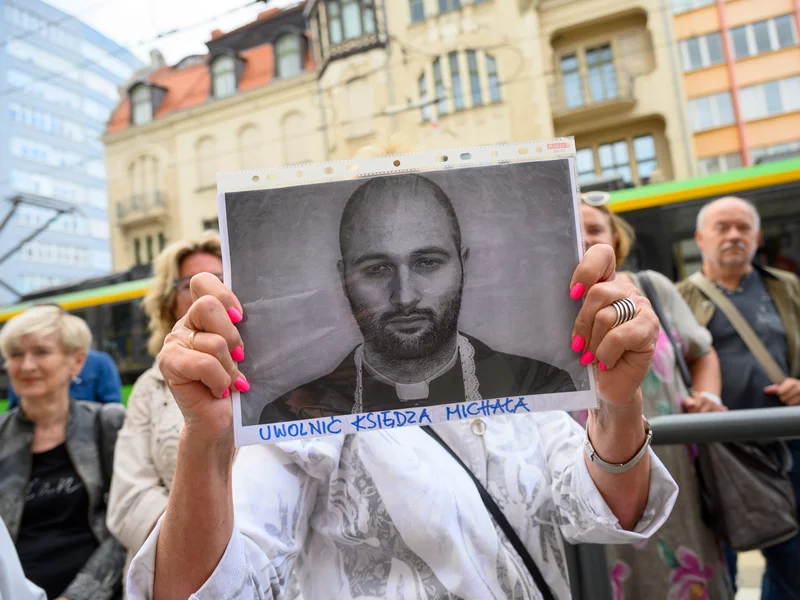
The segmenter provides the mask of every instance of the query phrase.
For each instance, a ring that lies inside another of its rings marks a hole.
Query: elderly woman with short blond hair
[[[72,400],[69,395],[70,380],[80,372],[91,343],[91,333],[85,322],[53,305],[34,307],[8,321],[0,332],[0,349],[10,378],[21,399],[21,405],[0,416],[0,515],[14,541],[26,578],[45,590],[48,598],[68,598],[72,600],[105,600],[120,597],[125,550],[106,528],[106,496],[109,489],[116,437],[126,414],[120,404],[101,404]]]
[[[155,364],[136,380],[128,404],[128,416],[120,434],[109,501],[108,526],[129,551],[129,562],[142,545],[166,507],[174,473],[178,439],[183,423],[183,417]],[[189,282],[194,275],[206,271],[222,279],[222,265],[220,243],[217,233],[208,231],[196,240],[184,240],[173,243],[162,251],[156,261],[153,282],[144,300],[144,309],[149,318],[150,336],[147,348],[152,356],[158,355],[166,337],[177,321],[185,315],[192,303]]]

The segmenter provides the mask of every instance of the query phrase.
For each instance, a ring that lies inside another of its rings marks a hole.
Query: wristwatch
[[[586,441],[585,439],[584,449],[590,460],[602,470],[609,473],[616,474],[625,473],[634,467],[643,457],[651,444],[653,432],[647,419],[643,416],[646,438],[642,447],[635,456],[627,462],[622,464],[616,463],[609,463],[601,459],[597,454],[590,441],[587,427]]]
[[[723,403],[722,402],[721,398],[717,395],[711,392],[705,391],[704,391],[700,393],[700,396],[704,397],[716,403],[721,405]]]

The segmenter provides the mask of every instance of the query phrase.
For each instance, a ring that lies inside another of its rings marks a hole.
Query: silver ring
[[[636,314],[636,306],[632,300],[628,298],[623,299],[612,302],[611,306],[615,308],[617,315],[617,317],[612,329],[617,327],[633,319]]]
[[[194,343],[194,337],[197,332],[193,330],[189,335],[188,337],[187,344],[190,350],[195,350]]]

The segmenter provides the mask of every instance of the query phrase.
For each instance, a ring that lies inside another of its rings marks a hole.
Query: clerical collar
[[[356,386],[352,414],[363,413],[363,387],[362,370],[365,365],[370,375],[382,382],[395,388],[398,398],[402,401],[422,400],[428,397],[430,382],[452,369],[459,357],[460,359],[465,395],[463,399],[452,398],[452,402],[469,401],[480,401],[479,383],[476,374],[476,368],[474,359],[475,353],[474,349],[465,336],[458,334],[458,348],[449,362],[435,375],[423,382],[412,384],[399,384],[380,374],[363,359],[363,345],[358,346],[355,350],[354,357],[356,368]]]
[[[442,368],[433,375],[425,380],[419,382],[407,384],[397,382],[385,376],[379,372],[373,367],[362,357],[363,366],[370,375],[387,385],[395,387],[398,398],[402,401],[411,401],[428,399],[429,393],[429,388],[430,382],[446,373],[455,366],[458,358],[458,346],[454,350],[450,359]]]

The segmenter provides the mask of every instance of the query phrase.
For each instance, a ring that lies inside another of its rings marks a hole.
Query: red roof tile
[[[209,100],[211,93],[210,71],[208,64],[196,64],[177,69],[172,66],[163,67],[148,77],[148,81],[167,90],[164,98],[155,116],[155,120],[163,118],[175,112],[205,103]],[[239,85],[239,92],[245,91],[269,84],[274,76],[274,58],[272,44],[265,44],[244,51],[241,55],[245,62]],[[107,133],[113,133],[125,130],[130,126],[130,103],[126,97],[114,110],[107,124]],[[314,68],[313,59],[309,50],[305,58],[305,68],[308,72]]]

